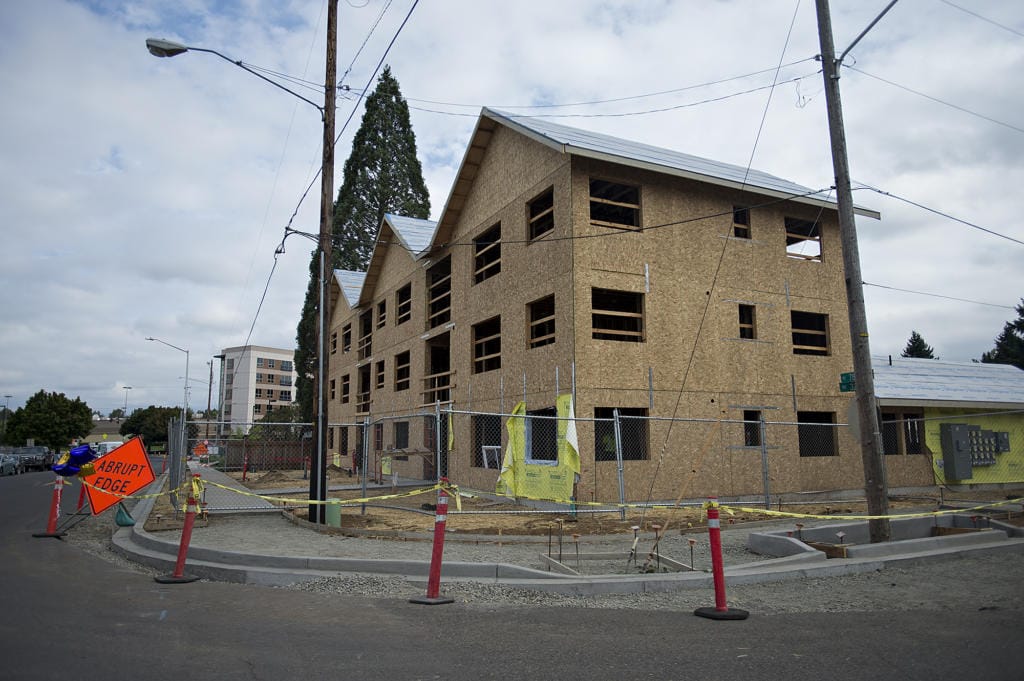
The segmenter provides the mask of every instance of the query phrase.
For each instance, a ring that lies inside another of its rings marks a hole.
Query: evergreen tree
[[[24,406],[11,414],[7,425],[6,442],[23,444],[30,439],[35,440],[36,444],[43,445],[55,450],[68,447],[73,439],[84,438],[93,428],[92,411],[85,402],[78,398],[71,400],[63,393],[40,391],[27,400]]]
[[[335,202],[332,229],[332,269],[366,271],[380,225],[386,213],[426,219],[430,213],[429,197],[416,154],[416,141],[411,125],[408,106],[389,67],[385,67],[372,94],[367,98],[361,125],[354,138],[351,152],[344,166],[343,182]],[[313,417],[314,391],[313,376],[316,370],[319,262],[315,250],[310,265],[310,280],[296,334],[296,398],[303,420],[311,421]]]
[[[901,355],[904,358],[915,358],[936,359],[933,352],[933,348],[925,342],[922,336],[915,331],[912,331],[911,335]]]
[[[1011,364],[1024,370],[1024,299],[1021,299],[1021,303],[1016,306],[1017,319],[1006,322],[1002,331],[995,341],[995,346],[993,350],[983,353],[981,361],[987,363],[994,363]]]

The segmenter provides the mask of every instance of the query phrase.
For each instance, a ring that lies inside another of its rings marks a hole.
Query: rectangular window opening
[[[358,359],[362,360],[371,357],[372,353],[372,345],[373,315],[372,310],[367,310],[360,315],[359,322]]]
[[[387,311],[387,307],[386,300],[381,300],[377,306],[377,315],[376,326],[378,329],[382,328],[386,325]]]
[[[502,427],[500,414],[475,414],[472,418],[473,435],[472,466],[479,468],[500,469],[501,463],[501,439]]]
[[[406,351],[395,356],[394,365],[394,388],[395,392],[409,390],[411,381],[410,378],[410,352]]]
[[[820,262],[822,258],[820,223],[796,218],[785,217],[786,241],[786,253],[789,258]]]
[[[350,400],[350,379],[349,375],[344,375],[341,379],[341,395],[340,400],[342,404],[347,404]]]
[[[399,325],[410,320],[412,313],[412,303],[411,284],[407,284],[398,290],[396,294],[396,325]]]
[[[481,373],[501,368],[501,321],[499,316],[472,326],[473,338],[473,373]]]
[[[529,343],[528,347],[532,349],[555,343],[555,301],[554,294],[528,304],[529,334],[528,332]]]
[[[554,213],[553,188],[548,189],[528,203],[528,240],[533,240],[553,230],[554,226]]]
[[[428,328],[434,328],[451,320],[451,258],[448,256],[428,270],[427,276],[428,284]]]
[[[636,229],[640,227],[640,187],[591,178],[590,183],[590,223],[617,228]]]
[[[745,339],[757,339],[756,326],[756,311],[755,306],[746,304],[738,304],[739,326],[739,337]]]
[[[802,411],[797,413],[799,449],[799,457],[830,457],[836,455],[835,412]]]
[[[762,417],[760,410],[743,410],[743,416],[744,446],[751,447],[760,447],[762,443],[761,436],[760,422]]]
[[[396,421],[393,428],[394,448],[399,449],[407,449],[409,446],[409,421]]]
[[[342,334],[342,352],[345,353],[349,352],[351,349],[352,335],[351,328],[351,324],[348,324],[343,327]]]
[[[385,388],[385,364],[384,360],[381,360],[375,363],[375,388],[379,390]]]
[[[552,463],[557,462],[557,417],[557,413],[554,407],[528,411],[525,426],[526,462],[537,462]]]
[[[479,283],[500,273],[501,267],[501,224],[497,223],[474,240],[474,283]]]
[[[733,236],[737,238],[747,239],[751,239],[750,226],[750,216],[749,209],[745,207],[733,206]]]
[[[649,456],[648,408],[612,407],[594,407],[594,441],[595,461],[617,461],[614,422],[614,411],[618,409],[620,420],[620,433],[623,460],[647,460]]]
[[[824,314],[798,311],[791,311],[791,318],[793,353],[801,355],[817,355],[826,356],[830,354],[828,327],[828,315]]]
[[[644,294],[606,289],[592,288],[592,338],[597,339],[630,342],[644,342]]]

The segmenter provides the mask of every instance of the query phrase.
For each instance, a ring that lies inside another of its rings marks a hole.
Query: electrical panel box
[[[943,456],[943,466],[945,478],[949,480],[968,480],[973,478],[971,436],[972,427],[966,424],[941,424],[940,429],[940,439]],[[976,425],[973,429],[979,429]]]

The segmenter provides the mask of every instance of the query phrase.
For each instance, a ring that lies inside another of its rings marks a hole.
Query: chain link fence
[[[645,409],[595,409],[594,417],[565,417],[550,408],[516,414],[460,410],[438,407],[368,418],[360,422],[329,423],[325,464],[377,483],[431,484],[443,476],[464,488],[494,494],[508,456],[521,456],[528,475],[552,471],[564,462],[564,442],[571,442],[579,457],[579,474],[572,476],[571,492],[554,500],[611,504],[632,503],[678,503],[713,495],[767,505],[804,498],[809,494],[857,493],[864,485],[861,450],[856,432],[829,412],[799,412],[797,421],[769,420],[770,411],[744,411],[742,419],[675,419],[648,416]],[[960,414],[932,411],[882,410],[880,435],[889,488],[986,483],[1024,483],[1024,411]],[[199,422],[188,425],[187,455],[225,471],[308,470],[316,456],[312,424],[280,424],[257,422],[228,434],[225,424]],[[169,429],[172,470],[176,470],[173,457],[184,450],[176,444],[174,422]]]

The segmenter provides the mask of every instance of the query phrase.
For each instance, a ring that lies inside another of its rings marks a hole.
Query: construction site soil
[[[634,526],[644,532],[685,533],[706,531],[705,512],[699,503],[679,507],[627,508],[624,520],[618,509],[605,506],[579,505],[577,513],[545,511],[533,506],[483,496],[467,495],[464,491],[458,501],[450,499],[446,528],[449,533],[508,536],[544,536],[560,531],[567,536],[623,535],[632,533]],[[356,531],[361,534],[430,532],[433,528],[436,493],[432,487],[414,488],[369,487],[366,497],[357,489],[330,492],[329,497],[348,501],[369,498],[365,504],[359,501],[341,506],[340,529]],[[272,470],[253,474],[228,473],[251,491],[278,502],[298,519],[307,519],[306,494],[280,493],[282,489],[303,490],[309,481],[303,471]],[[987,503],[1021,496],[1021,490],[996,493],[990,490],[915,496],[911,498],[890,497],[890,512],[925,512],[937,510],[941,503]],[[853,499],[807,503],[789,503],[773,510],[817,516],[863,515],[867,513],[866,501]],[[156,526],[157,519],[165,525],[176,515],[166,497],[162,497],[151,514],[147,529],[170,529],[165,526]],[[736,511],[722,513],[722,525],[737,525],[764,521],[769,518],[765,513]],[[328,485],[358,484],[358,479],[344,470],[328,467]],[[1024,517],[1005,518],[1015,524],[1024,525]],[[761,504],[750,503],[733,505],[755,508]]]

